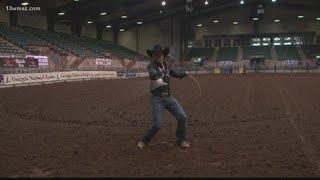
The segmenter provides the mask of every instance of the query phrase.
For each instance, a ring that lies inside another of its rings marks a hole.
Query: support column
[[[81,36],[82,32],[82,25],[84,21],[83,22],[82,16],[79,16],[80,12],[75,11],[75,13],[74,11],[72,15],[71,13],[71,34],[76,36],[79,37]]]
[[[136,52],[139,53],[139,42],[140,36],[139,32],[139,28],[137,25],[136,30]]]
[[[9,25],[12,26],[17,26],[17,11],[9,11]],[[15,7],[19,6],[19,5],[18,1],[8,1],[7,4],[7,6],[11,7],[9,6]]]
[[[119,29],[114,29],[113,32],[113,41],[115,44],[119,44],[118,43]]]
[[[47,9],[47,30],[51,32],[54,32],[55,26],[55,15],[56,17],[55,10],[53,9]]]
[[[82,25],[80,23],[76,22],[72,22],[71,27],[71,34],[76,36],[79,37],[81,36],[82,30]]]
[[[15,11],[10,11],[9,14],[9,25],[12,26],[17,26],[17,12]]]
[[[97,40],[102,40],[103,30],[103,25],[97,24],[96,29],[96,33],[97,31],[96,36]]]

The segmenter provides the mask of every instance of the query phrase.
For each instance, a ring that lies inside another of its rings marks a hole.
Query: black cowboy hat
[[[169,52],[169,48],[165,48],[164,51],[161,46],[161,45],[158,44],[154,46],[152,50],[148,49],[147,52],[147,54],[151,57],[152,57],[153,53],[158,52],[162,52],[164,55],[165,58],[167,56]]]

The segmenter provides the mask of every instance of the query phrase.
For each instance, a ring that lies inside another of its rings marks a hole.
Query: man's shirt
[[[160,63],[153,61],[148,65],[148,67],[149,77],[151,81],[150,84],[150,90],[152,94],[158,95],[164,92],[166,92],[170,93],[170,76],[181,79],[187,75],[186,72],[177,72],[168,68],[167,64],[164,61],[164,70],[161,64],[162,63]],[[155,81],[159,79],[163,79],[164,82],[168,84],[166,85],[159,86]]]

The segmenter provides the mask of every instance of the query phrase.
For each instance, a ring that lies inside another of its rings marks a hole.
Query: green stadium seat
[[[217,61],[235,61],[237,60],[238,52],[238,48],[236,47],[221,47],[219,50],[217,58]]]
[[[301,60],[301,58],[296,47],[297,46],[277,46],[275,47],[276,49],[278,59],[282,61],[285,60]]]

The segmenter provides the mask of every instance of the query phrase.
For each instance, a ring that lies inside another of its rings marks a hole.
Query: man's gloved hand
[[[156,80],[157,84],[161,86],[167,85],[169,85],[162,80],[164,79],[160,79]]]

